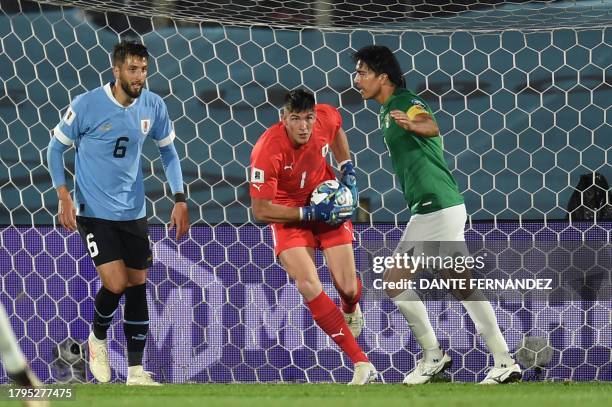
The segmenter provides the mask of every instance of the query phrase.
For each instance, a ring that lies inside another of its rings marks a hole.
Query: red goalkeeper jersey
[[[309,205],[309,198],[313,190],[323,181],[336,178],[334,172],[326,159],[335,137],[342,124],[342,119],[337,109],[329,105],[323,104],[315,104],[316,118],[311,137],[306,144],[296,147],[292,144],[287,134],[284,124],[280,122],[272,126],[262,134],[254,147],[251,155],[250,182],[250,194],[252,198],[266,199],[278,204],[295,207]]]

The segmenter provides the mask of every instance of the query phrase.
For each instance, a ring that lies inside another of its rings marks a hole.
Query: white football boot
[[[354,367],[354,374],[352,380],[347,385],[362,385],[370,383],[376,380],[378,376],[378,374],[374,366],[369,362],[357,362]]]
[[[515,363],[511,365],[503,364],[492,368],[488,371],[487,375],[484,380],[478,384],[500,384],[515,383],[521,381],[522,377],[522,373],[521,369],[519,365]]]
[[[89,361],[89,367],[92,374],[97,381],[103,383],[109,382],[111,378],[111,371],[108,356],[107,340],[100,340],[96,338],[92,331],[88,337]]]
[[[445,353],[439,358],[435,358],[427,362],[424,358],[419,360],[415,369],[407,375],[403,381],[403,383],[408,385],[423,384],[430,382],[435,376],[442,373],[452,366],[452,359]]]
[[[152,373],[145,371],[142,365],[128,367],[128,374],[126,384],[129,386],[133,385],[142,386],[161,386],[161,384],[155,381],[151,376]]]
[[[344,318],[352,334],[356,338],[361,334],[364,324],[364,319],[359,303],[356,304],[355,312],[347,314],[343,312]]]

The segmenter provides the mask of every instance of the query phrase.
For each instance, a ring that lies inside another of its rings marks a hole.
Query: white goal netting
[[[85,340],[99,282],[78,236],[53,226],[57,202],[44,161],[50,132],[73,97],[111,80],[109,50],[122,36],[141,38],[151,53],[148,87],[164,98],[174,123],[194,227],[189,238],[177,244],[168,238],[164,226],[172,204],[155,145],[146,143],[143,159],[155,262],[150,274],[151,337],[146,354],[147,364],[167,381],[345,381],[351,376],[347,363],[312,322],[298,294],[274,259],[268,228],[250,223],[247,177],[250,150],[261,133],[278,118],[278,107],[286,90],[302,86],[314,91],[318,101],[339,106],[357,167],[362,202],[357,218],[358,250],[381,241],[394,241],[410,215],[395,182],[378,127],[376,104],[364,103],[352,85],[352,53],[364,44],[385,44],[398,53],[409,86],[431,103],[442,132],[447,161],[461,188],[470,216],[467,238],[524,241],[543,239],[609,242],[612,227],[608,219],[609,189],[602,179],[612,180],[610,153],[612,128],[610,124],[611,6],[609,1],[343,1],[282,2],[276,1],[155,1],[89,1],[0,1],[0,225],[0,298],[7,308],[21,344],[39,374],[47,381],[64,380],[84,369],[79,356],[69,356],[69,340]],[[589,380],[612,380],[610,294],[571,302],[497,302],[499,322],[512,350],[518,350],[527,336],[546,338],[552,358],[544,371],[534,370],[533,378]],[[387,299],[365,298],[366,328],[359,340],[386,382],[396,382],[413,367],[418,350],[404,320]],[[482,379],[487,362],[485,348],[459,303],[440,301],[427,304],[440,341],[454,356],[453,380]],[[119,376],[125,376],[123,333],[119,325],[112,330],[112,362]],[[568,205],[581,179],[585,185],[574,208],[575,220],[568,221]],[[336,296],[327,272],[322,273],[325,289]],[[510,266],[520,268],[528,261],[520,253]],[[73,157],[69,151],[64,158],[72,171]]]

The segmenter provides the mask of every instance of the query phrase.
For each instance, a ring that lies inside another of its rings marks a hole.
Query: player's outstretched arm
[[[66,180],[64,170],[63,154],[69,147],[69,145],[62,143],[54,136],[50,142],[47,151],[47,160],[49,169],[53,184],[56,189],[58,197],[58,218],[61,225],[71,231],[75,231],[77,227],[76,222],[76,211],[69,191],[66,185]]]
[[[159,147],[160,154],[166,176],[175,200],[175,204],[171,214],[169,229],[176,228],[175,239],[178,240],[188,232],[190,226],[188,209],[184,193],[182,172],[180,166],[180,160],[174,144],[170,143]]]
[[[390,112],[391,117],[395,120],[398,125],[406,130],[413,132],[424,137],[434,137],[439,135],[439,129],[436,123],[428,113],[422,113],[415,116],[414,118],[410,119],[406,113],[400,110],[394,110]]]
[[[353,200],[353,208],[357,208],[359,201],[356,176],[354,165],[351,160],[348,140],[345,132],[340,128],[337,133],[331,146],[331,149],[337,162],[338,162],[341,173],[341,177],[340,182],[346,186],[351,192]]]

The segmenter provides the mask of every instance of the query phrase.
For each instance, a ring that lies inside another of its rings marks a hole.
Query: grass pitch
[[[345,385],[333,384],[209,384],[167,385],[161,387],[129,387],[117,384],[103,385],[77,385],[72,388],[76,398],[72,401],[52,401],[52,406],[74,407],[78,406],[109,407],[133,406],[154,407],[212,406],[281,407],[353,407],[400,406],[404,407],[465,406],[523,407],[600,406],[612,405],[612,382],[577,382],[573,383],[523,383],[508,385],[479,386],[474,384],[450,383],[440,383],[417,386],[406,386],[399,384],[376,384],[360,387],[349,387]],[[0,399],[0,406],[19,406],[19,403],[4,401]]]

